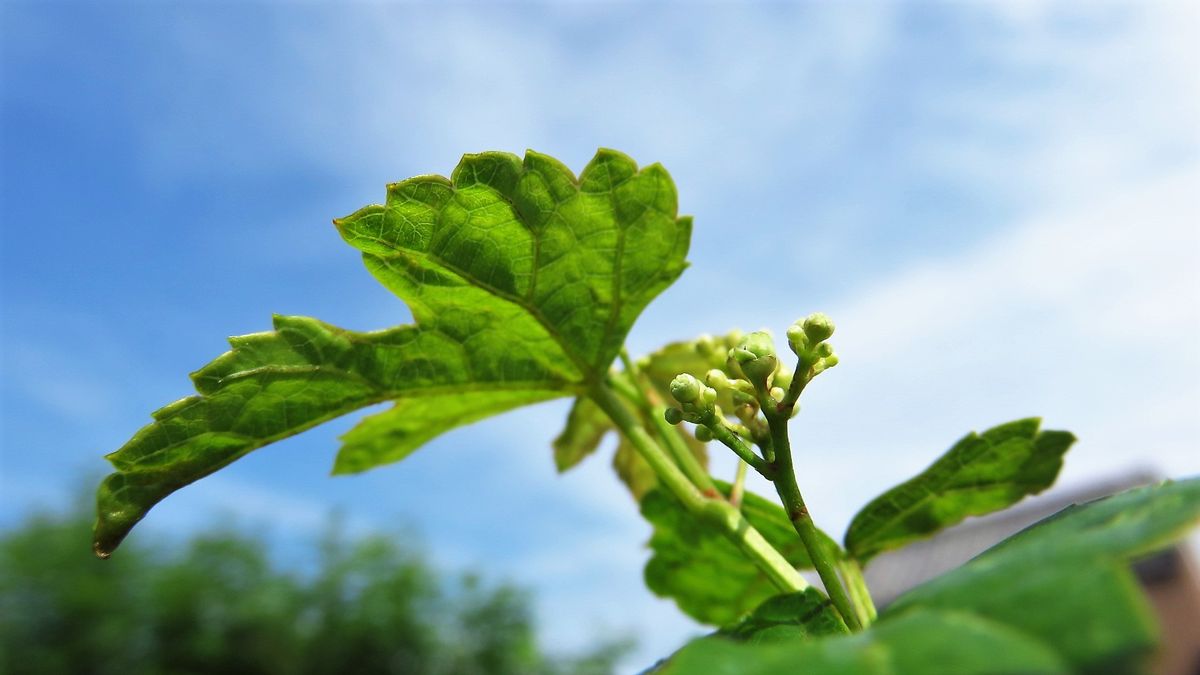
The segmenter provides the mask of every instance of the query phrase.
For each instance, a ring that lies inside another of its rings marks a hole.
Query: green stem
[[[847,586],[852,601],[858,614],[860,621],[864,627],[874,622],[877,617],[877,611],[863,575],[862,569],[857,560],[848,558],[840,561],[838,565]]]
[[[734,481],[733,481],[728,500],[730,504],[736,508],[740,508],[745,488],[745,480],[747,472],[747,464],[743,461],[739,461],[737,465]]]
[[[852,631],[861,630],[862,626],[830,558],[822,543],[815,525],[808,511],[796,481],[787,427],[789,413],[763,408],[772,432],[772,444],[776,454],[774,483],[788,516],[802,541],[833,604]]]
[[[800,354],[795,368],[791,382],[783,398],[775,408],[780,411],[791,411],[806,386],[812,379],[813,364],[809,362],[804,354]]]
[[[641,386],[639,370],[628,354],[624,347],[619,354],[633,387],[615,388],[632,403],[647,414],[655,431],[685,475],[708,497],[720,496],[711,477],[689,449],[677,429],[664,419],[665,407],[652,402]]]
[[[767,462],[761,458],[748,446],[742,442],[740,438],[719,419],[714,415],[710,414],[704,421],[704,426],[708,427],[712,433],[714,438],[730,449],[744,462],[769,479],[771,475],[771,469]]]
[[[809,585],[790,563],[743,517],[740,511],[722,499],[706,498],[644,430],[633,415],[604,383],[596,383],[589,392],[590,397],[610,418],[654,471],[663,486],[678,499],[688,512],[718,528],[762,571],[779,590],[786,592],[803,590]]]

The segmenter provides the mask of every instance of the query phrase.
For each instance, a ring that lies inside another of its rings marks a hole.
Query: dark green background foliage
[[[67,517],[35,517],[0,538],[0,672],[74,675],[195,673],[304,675],[337,673],[374,674],[607,674],[629,645],[615,642],[574,660],[549,658],[539,651],[527,593],[512,586],[483,584],[469,574],[451,582],[441,578],[420,555],[379,536],[348,542],[330,535],[319,545],[317,570],[303,575],[278,570],[257,539],[226,528],[199,535],[167,554],[160,542],[152,550],[130,543],[122,555],[103,562],[87,552],[90,518],[81,514]]]

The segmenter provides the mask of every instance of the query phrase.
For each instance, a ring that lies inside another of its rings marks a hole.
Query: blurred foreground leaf
[[[938,673],[961,675],[1064,674],[1070,672],[1052,651],[1038,641],[1002,625],[968,614],[920,611],[886,624],[879,624],[863,633],[788,643],[771,642],[744,644],[710,638],[694,641],[673,656],[660,672],[671,675],[778,675],[782,673],[810,673],[824,675],[924,675]]]
[[[719,631],[717,637],[753,644],[784,642],[847,633],[847,628],[828,598],[811,586],[803,591],[774,596],[761,604],[749,615],[740,621]]]
[[[1200,478],[1132,490],[1084,505],[1074,506],[1014,536],[962,566],[898,598],[884,613],[885,618],[932,607],[970,611],[1012,626],[1048,642],[1079,672],[1139,672],[1144,660],[1156,645],[1156,630],[1149,606],[1129,568],[1130,561],[1169,545],[1200,521]]]
[[[1172,543],[1200,521],[1200,478],[1137,489],[1068,509],[1008,539],[963,566],[913,590],[896,600],[870,629],[852,636],[817,638],[797,630],[789,641],[744,644],[718,638],[695,640],[673,656],[661,670],[667,673],[748,674],[789,672],[891,674],[954,673],[958,675],[1024,673],[1141,673],[1156,643],[1156,630],[1146,601],[1129,568],[1129,562]],[[796,602],[793,613],[798,616],[810,610],[805,602]],[[786,641],[785,631],[773,635]]]

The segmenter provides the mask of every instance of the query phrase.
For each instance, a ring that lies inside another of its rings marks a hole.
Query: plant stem
[[[755,453],[749,446],[745,445],[737,435],[713,415],[709,415],[705,423],[712,433],[714,438],[733,451],[744,463],[748,464],[761,474],[770,479],[771,475],[771,468],[769,464]]]
[[[747,464],[743,461],[739,461],[737,465],[735,476],[728,499],[729,503],[736,508],[740,508],[744,493],[745,479],[747,472]]]
[[[776,454],[774,483],[787,514],[802,541],[831,600],[847,625],[853,631],[861,630],[862,626],[830,558],[829,553],[823,546],[817,530],[803,499],[796,481],[787,427],[789,413],[763,408],[772,433],[772,444]]]
[[[846,583],[850,595],[860,620],[864,627],[874,622],[877,617],[877,612],[858,561],[851,558],[847,558],[838,562],[839,568]]]
[[[664,419],[665,407],[652,402],[641,385],[639,371],[626,349],[622,348],[620,358],[633,385],[629,390],[622,390],[621,393],[644,412],[649,419],[657,434],[666,446],[677,464],[688,478],[708,497],[720,496],[711,477],[687,446],[678,429]]]
[[[610,418],[654,471],[663,486],[678,499],[688,512],[716,527],[740,549],[771,581],[780,591],[789,592],[802,590],[810,586],[790,563],[743,517],[740,511],[722,499],[706,498],[671,460],[646,432],[631,413],[605,383],[596,383],[591,390],[589,396]]]
[[[807,360],[805,355],[800,354],[793,375],[791,382],[783,398],[775,408],[781,411],[786,410],[790,413],[807,384],[811,381],[813,364]]]

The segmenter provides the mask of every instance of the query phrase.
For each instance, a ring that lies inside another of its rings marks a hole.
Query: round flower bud
[[[773,337],[767,331],[756,331],[745,336],[734,350],[734,357],[742,364],[750,360],[776,355]]]
[[[772,381],[773,386],[779,387],[785,390],[789,388],[793,378],[793,372],[786,369],[776,373]]]
[[[756,387],[765,386],[768,380],[778,367],[778,361],[775,354],[774,343],[769,333],[761,330],[747,335],[733,351],[733,356],[740,366],[747,379],[751,381]]]
[[[832,321],[827,315],[818,312],[810,315],[803,321],[803,331],[811,343],[819,343],[824,341],[833,335],[835,326]]]
[[[777,386],[771,388],[769,393],[772,398],[777,402],[782,401],[786,393],[784,389]]]
[[[677,425],[683,421],[683,412],[676,408],[667,408],[664,412],[664,418],[670,425]]]
[[[815,350],[816,356],[823,358],[831,356],[833,353],[833,346],[826,342],[818,345]]]
[[[716,388],[730,388],[732,384],[725,372],[719,369],[711,369],[706,373],[705,382],[708,386]]]
[[[683,373],[675,377],[671,382],[669,388],[672,395],[677,401],[684,404],[696,402],[700,399],[703,393],[704,385],[695,377],[687,373]]]
[[[706,443],[713,440],[713,435],[711,430],[707,427],[702,425],[695,426],[694,436],[698,441]]]
[[[709,356],[714,350],[716,346],[715,342],[712,336],[707,334],[703,334],[696,339],[693,346],[696,353],[702,356]]]
[[[790,325],[786,332],[787,340],[792,351],[798,355],[808,350],[808,338],[805,333],[801,321]]]
[[[709,387],[705,387],[702,392],[701,401],[705,407],[710,407],[715,404],[718,394],[715,388]]]

